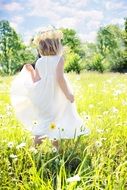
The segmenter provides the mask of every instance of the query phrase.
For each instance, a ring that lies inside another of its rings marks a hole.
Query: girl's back
[[[48,77],[50,77],[55,76],[56,72],[56,68],[58,63],[60,59],[60,56],[58,55],[54,56],[43,56],[37,60],[36,64],[35,65],[35,66],[38,70],[41,78]]]
[[[83,122],[78,113],[75,106],[73,94],[71,91],[69,82],[68,81],[64,74],[64,60],[62,56],[60,56],[61,45],[59,33],[56,30],[45,34],[41,33],[38,39],[39,53],[43,56],[38,59],[35,65],[35,71],[31,65],[27,65],[15,79],[12,85],[11,97],[13,106],[14,106],[17,116],[22,122],[26,128],[26,129],[30,130],[38,139],[38,136],[46,136],[51,139],[70,138],[84,134],[88,134],[88,131],[83,124]],[[53,35],[51,36],[51,32]]]

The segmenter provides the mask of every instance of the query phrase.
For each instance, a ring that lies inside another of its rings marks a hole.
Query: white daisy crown
[[[38,46],[40,41],[42,41],[48,39],[56,39],[60,40],[63,39],[63,34],[61,30],[60,29],[56,29],[54,26],[53,28],[45,30],[42,30],[39,32],[38,33],[34,38],[33,40],[33,44],[37,45]]]

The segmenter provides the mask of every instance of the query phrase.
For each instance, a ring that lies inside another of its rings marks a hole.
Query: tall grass
[[[9,89],[12,78],[10,77],[1,77],[0,80],[0,189],[5,190],[54,190],[126,190],[127,188],[127,115],[126,117],[127,109],[127,75],[113,74],[81,73],[83,74],[77,75],[72,73],[68,75],[74,89],[77,108],[87,127],[91,129],[91,134],[88,136],[82,136],[76,139],[68,140],[62,140],[59,142],[60,146],[60,152],[56,151],[49,140],[45,140],[43,144],[35,148],[33,144],[33,138],[29,132],[24,131],[21,123],[15,117],[13,109],[10,104]]]

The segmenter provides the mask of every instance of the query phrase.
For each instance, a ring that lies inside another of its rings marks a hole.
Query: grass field
[[[10,104],[9,94],[9,90],[12,77],[0,77],[0,190],[81,190],[127,190],[127,75],[117,74],[108,74],[84,73],[77,75],[72,73],[68,75],[74,88],[77,108],[87,127],[91,128],[91,133],[90,135],[71,140],[60,141],[61,151],[57,152],[52,146],[50,141],[45,140],[44,143],[35,149],[33,145],[32,136],[27,132],[23,130],[21,123],[16,120],[13,109]]]

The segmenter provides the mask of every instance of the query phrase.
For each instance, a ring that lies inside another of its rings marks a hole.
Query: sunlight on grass
[[[127,189],[127,119],[126,115],[127,111],[127,75],[115,74],[111,74],[83,73],[79,75],[73,73],[68,75],[74,89],[77,108],[87,127],[91,129],[91,134],[88,136],[82,136],[77,139],[69,140],[60,140],[60,151],[58,152],[53,148],[49,140],[45,140],[41,146],[35,148],[33,144],[33,137],[28,132],[24,131],[20,122],[16,118],[14,114],[13,109],[10,104],[9,93],[9,89],[12,77],[0,77],[0,156],[0,189],[9,189],[16,190],[20,189],[25,190],[29,189],[34,190],[74,190],[104,190],[123,190]]]

